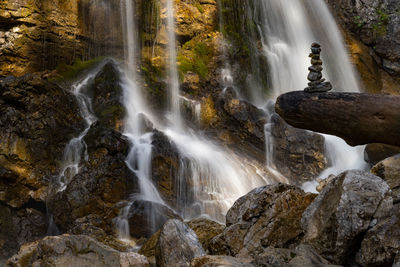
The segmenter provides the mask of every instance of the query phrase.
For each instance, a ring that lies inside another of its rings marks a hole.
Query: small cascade
[[[85,129],[78,135],[80,136],[74,138],[69,141],[64,150],[61,170],[59,175],[57,178],[57,191],[61,191],[65,190],[67,186],[73,177],[79,173],[79,165],[81,162],[82,158],[87,160],[87,156],[86,145],[84,138],[88,132],[91,126],[96,120],[96,118],[92,110],[91,103],[91,99],[87,95],[82,92],[86,87],[92,80],[98,72],[99,68],[91,73],[82,80],[73,85],[72,86],[72,92],[76,98],[77,102],[79,106],[81,115],[85,122]]]

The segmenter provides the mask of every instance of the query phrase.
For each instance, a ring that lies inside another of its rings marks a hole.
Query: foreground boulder
[[[276,103],[275,110],[286,122],[295,127],[338,136],[342,138],[351,145],[359,145],[371,143],[382,143],[391,145],[400,146],[400,109],[400,96],[382,95],[377,95],[361,93],[308,93],[301,91],[294,91],[279,96]]]
[[[206,256],[200,257],[193,259],[190,265],[190,267],[208,267],[219,266],[240,267],[251,267],[256,265],[251,264],[251,259],[242,259],[236,258],[229,256],[214,256],[208,255]]]
[[[383,220],[380,221],[367,232],[361,244],[361,248],[357,255],[356,261],[363,266],[391,266],[394,262],[396,255],[398,255],[400,251],[400,207],[398,204],[397,207],[392,207],[391,212],[392,214]]]
[[[316,195],[307,193],[296,187],[284,184],[276,184],[262,187],[255,189],[235,202],[233,206],[228,212],[226,218],[226,228],[223,233],[217,236],[212,240],[211,249],[213,254],[222,255],[229,255],[241,257],[246,257],[260,254],[267,246],[284,248],[293,247],[299,244],[302,236],[302,231],[300,222],[303,211],[310,205]]]
[[[339,264],[345,264],[353,258],[360,243],[360,238],[368,229],[374,216],[386,195],[389,193],[389,186],[380,178],[367,172],[354,170],[342,173],[325,186],[321,193],[305,211],[301,221],[303,230],[305,234],[303,242],[310,244],[325,258]]]
[[[121,253],[89,237],[82,235],[63,235],[59,236],[47,237],[39,241],[22,246],[18,254],[10,258],[5,266],[12,267],[37,266],[57,266],[61,267],[74,266],[106,266],[112,267],[117,266],[126,267],[130,266],[134,267],[145,267],[150,266],[145,256],[134,253]]]
[[[385,180],[393,192],[394,202],[399,204],[400,200],[400,154],[397,155],[389,158],[388,158],[380,162],[374,166],[371,170],[372,173],[380,177]]]
[[[156,247],[156,258],[157,266],[163,267],[176,266],[189,266],[192,259],[198,257],[205,255],[205,253],[194,231],[181,221],[175,219],[167,221],[161,230]]]
[[[288,266],[293,267],[301,267],[305,266],[310,267],[320,267],[337,266],[331,264],[325,259],[320,256],[311,246],[302,244],[294,249],[288,249],[268,247],[263,253],[255,256],[254,263],[258,266],[263,266],[286,267]]]
[[[212,220],[205,218],[197,218],[192,220],[187,223],[190,228],[195,232],[198,237],[199,241],[206,252],[209,251],[210,245],[211,240],[216,236],[222,233],[225,227],[226,226],[222,224]]]

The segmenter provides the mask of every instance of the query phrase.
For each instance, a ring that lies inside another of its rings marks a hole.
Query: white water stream
[[[85,129],[76,137],[70,140],[70,142],[65,147],[62,161],[62,165],[60,173],[57,179],[57,191],[61,191],[65,190],[67,186],[74,176],[79,173],[79,164],[81,163],[82,157],[87,161],[87,154],[86,145],[84,138],[88,132],[92,124],[97,120],[92,110],[91,104],[91,100],[86,94],[82,92],[88,85],[93,79],[96,75],[100,68],[97,68],[94,70],[82,80],[72,85],[72,93],[76,98],[82,118],[84,119],[85,125]]]

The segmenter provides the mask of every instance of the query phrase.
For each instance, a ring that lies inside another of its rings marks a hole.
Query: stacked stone
[[[307,78],[310,82],[308,83],[308,87],[303,91],[312,93],[313,92],[326,92],[332,89],[332,86],[330,82],[325,82],[325,80],[322,76],[322,69],[323,71],[322,65],[323,63],[320,57],[321,50],[321,46],[317,43],[312,43],[311,48],[312,53],[308,56],[311,58],[311,62],[312,66],[311,65],[308,69],[310,72]]]

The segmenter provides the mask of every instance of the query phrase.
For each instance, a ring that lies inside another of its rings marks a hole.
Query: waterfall
[[[289,91],[300,90],[306,87],[308,70],[310,64],[308,56],[311,43],[318,42],[322,44],[322,58],[324,62],[324,76],[332,82],[335,91],[343,91],[360,92],[360,87],[356,73],[351,65],[338,28],[324,1],[316,0],[290,0],[286,1],[276,0],[255,0],[254,18],[262,40],[262,50],[268,62],[270,73],[270,87],[274,99],[281,94]],[[350,147],[344,141],[337,137],[325,135],[327,153],[331,160],[332,166],[322,173],[320,177],[325,178],[329,174],[337,174],[345,170],[353,168],[364,168],[365,164],[363,160],[363,147]],[[267,136],[270,125],[266,125],[266,134]],[[271,153],[271,149],[267,149],[267,153]],[[271,154],[266,156],[271,159]]]
[[[177,68],[176,38],[175,33],[175,23],[174,0],[167,0],[166,6],[167,14],[167,22],[168,44],[168,61],[167,65],[168,79],[168,84],[170,91],[170,104],[171,120],[173,124],[177,127],[181,127],[182,122],[180,108],[179,84],[179,80]]]
[[[237,199],[256,187],[275,181],[258,168],[246,162],[245,157],[239,159],[231,152],[216,144],[200,134],[181,124],[181,117],[179,105],[179,99],[189,102],[192,100],[180,95],[179,88],[179,82],[177,74],[176,51],[176,44],[173,0],[168,0],[167,3],[168,51],[169,55],[167,67],[170,102],[172,105],[172,125],[163,130],[166,135],[172,140],[179,150],[181,158],[180,170],[177,178],[177,182],[179,186],[178,196],[179,212],[185,219],[193,218],[199,216],[206,216],[219,221],[223,222],[227,211]],[[233,82],[228,69],[225,76],[226,84],[229,87],[229,82]],[[197,114],[201,113],[197,110]]]
[[[132,194],[118,216],[115,221],[118,235],[121,240],[129,241],[130,237],[128,220],[131,206],[137,200],[151,201],[165,205],[163,200],[158,191],[151,180],[151,169],[152,133],[147,132],[144,126],[143,116],[147,119],[155,121],[141,92],[140,80],[137,74],[138,40],[137,28],[134,9],[135,7],[134,1],[130,0],[122,0],[120,4],[121,6],[121,18],[123,18],[124,45],[125,45],[124,57],[126,61],[126,68],[121,70],[120,84],[123,90],[123,102],[126,112],[124,134],[129,140],[130,144],[130,150],[126,159],[126,163],[129,169],[135,174],[138,179],[139,189],[139,194]]]

